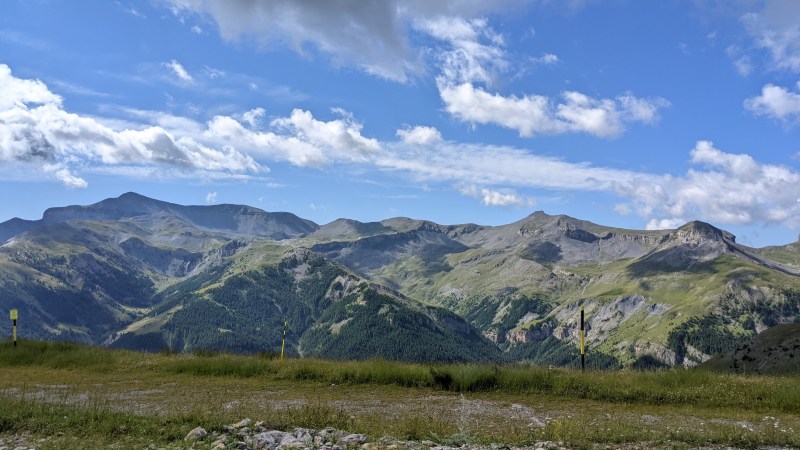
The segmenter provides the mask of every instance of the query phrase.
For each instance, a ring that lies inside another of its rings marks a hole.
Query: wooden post
[[[580,312],[580,343],[581,365],[581,369],[583,373],[585,370],[585,348],[584,337],[585,333],[584,328],[584,307],[582,304]]]
[[[10,317],[12,321],[13,343],[13,347],[17,347],[17,325],[18,313],[17,309],[11,309],[10,312]]]
[[[284,359],[284,355],[285,341],[287,330],[287,322],[285,319],[284,324],[284,328],[282,341],[281,352],[280,360],[282,361]]]

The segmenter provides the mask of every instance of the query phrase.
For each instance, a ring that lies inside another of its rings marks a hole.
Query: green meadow
[[[463,444],[524,446],[543,441],[561,442],[569,448],[690,448],[698,446],[752,448],[769,446],[800,447],[800,377],[773,377],[723,374],[699,370],[628,371],[586,372],[519,365],[444,365],[412,364],[375,360],[359,362],[304,359],[281,359],[272,354],[237,356],[225,354],[152,354],[111,350],[64,343],[21,341],[16,349],[4,341],[0,347],[0,437],[23,437],[38,448],[98,448],[113,445],[124,448],[189,448],[183,437],[196,426],[215,431],[246,417],[275,429],[335,427],[349,432],[367,434],[374,442],[386,435],[402,440],[427,440],[456,447]]]

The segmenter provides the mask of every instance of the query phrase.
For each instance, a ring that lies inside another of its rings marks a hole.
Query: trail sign
[[[13,320],[17,320],[18,318],[18,310],[16,309],[11,309],[10,312],[10,319]]]

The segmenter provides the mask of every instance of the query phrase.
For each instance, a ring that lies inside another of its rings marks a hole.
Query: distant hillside
[[[715,357],[700,366],[700,368],[718,371],[726,371],[738,373],[780,375],[790,374],[795,375],[800,374],[800,324],[783,324],[765,330],[747,342],[739,346],[734,350]]]
[[[703,222],[690,222],[674,230],[647,231],[611,228],[567,216],[536,212],[511,224],[496,226],[469,224],[441,225],[428,221],[402,217],[367,223],[342,218],[321,226],[289,213],[269,212],[243,205],[182,206],[129,193],[90,205],[50,208],[37,222],[14,219],[0,224],[0,308],[19,308],[21,334],[33,338],[70,340],[140,349],[169,348],[180,351],[204,349],[251,352],[276,350],[284,316],[290,319],[290,352],[339,358],[389,357],[401,359],[530,361],[541,364],[574,365],[578,362],[578,320],[582,306],[586,315],[587,359],[593,367],[697,365],[717,354],[738,348],[759,332],[782,323],[800,322],[800,245],[755,249],[738,244],[732,234]]]
[[[166,291],[150,314],[113,335],[106,344],[115,347],[154,350],[167,348],[178,351],[208,350],[247,353],[280,351],[284,320],[288,322],[287,353],[338,359],[363,359],[378,357],[392,360],[457,362],[498,361],[501,354],[480,332],[459,317],[440,309],[424,306],[360,279],[336,264],[306,250],[291,250],[276,264],[263,266],[226,277],[209,277],[202,275],[187,280]]]
[[[22,232],[32,230],[43,225],[79,220],[84,221],[117,221],[125,219],[148,218],[151,227],[171,219],[186,223],[202,230],[212,230],[232,235],[261,236],[277,239],[282,239],[314,233],[319,227],[314,222],[300,218],[290,213],[270,213],[249,206],[225,204],[204,206],[184,206],[152,199],[129,191],[119,197],[109,199],[87,206],[71,206],[51,208],[44,212],[42,219],[34,221],[28,221],[16,218],[0,224],[0,242]]]

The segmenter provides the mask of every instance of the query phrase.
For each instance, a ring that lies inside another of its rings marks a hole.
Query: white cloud
[[[61,97],[49,91],[46,85],[39,80],[32,80],[20,79],[12,76],[9,66],[0,63],[0,110],[4,111],[13,108],[19,108],[23,107],[27,104],[53,104],[60,105],[62,100]]]
[[[562,94],[563,102],[556,104],[549,98],[541,95],[505,96],[490,93],[469,83],[451,85],[440,81],[440,94],[448,112],[464,122],[483,124],[493,124],[518,131],[521,136],[550,135],[572,132],[588,133],[600,137],[612,137],[620,135],[625,129],[625,125],[630,122],[653,123],[658,120],[658,109],[667,106],[668,102],[662,98],[644,99],[626,95],[611,99],[595,99],[578,92],[569,91]]]
[[[285,161],[300,167],[318,167],[328,164],[345,164],[397,173],[417,179],[421,184],[436,183],[471,186],[461,190],[486,205],[530,205],[534,201],[515,192],[522,189],[603,192],[619,196],[630,209],[654,226],[669,226],[685,219],[700,219],[722,224],[782,224],[800,229],[800,173],[785,166],[761,163],[748,155],[723,152],[708,141],[699,141],[691,151],[688,170],[683,175],[634,172],[538,155],[528,150],[513,147],[459,143],[443,140],[434,128],[420,127],[398,131],[399,141],[383,142],[362,135],[362,125],[344,110],[333,110],[340,117],[327,121],[317,119],[308,111],[296,109],[288,117],[278,117],[258,130],[246,127],[248,116],[254,123],[261,114],[257,109],[236,117],[219,115],[206,123],[152,111],[126,110],[134,122],[95,119],[65,111],[60,97],[54,94],[40,81],[15,78],[8,67],[0,64],[0,167],[4,172],[37,169],[39,173],[76,188],[85,187],[87,181],[74,173],[112,173],[124,176],[246,180],[267,171],[267,162]],[[615,109],[644,121],[653,118],[649,110],[628,100],[614,99]],[[548,118],[561,127],[572,126],[570,121],[559,116],[559,108],[554,106]],[[571,99],[578,106],[595,107],[590,99]],[[426,145],[410,145],[402,139],[408,138]],[[625,207],[616,207],[617,212],[624,213]]]
[[[460,185],[459,192],[467,196],[481,200],[481,203],[487,206],[498,206],[507,207],[511,206],[524,207],[531,207],[535,205],[535,200],[532,198],[525,198],[520,196],[511,189],[496,190],[488,188],[480,188],[474,185]]]
[[[206,196],[206,203],[209,204],[215,203],[217,202],[218,194],[217,192],[209,192]]]
[[[688,221],[684,219],[678,218],[673,219],[652,219],[647,223],[645,228],[648,230],[668,230],[675,229],[687,223]]]
[[[271,131],[256,131],[245,128],[240,122],[229,116],[215,116],[208,124],[202,135],[203,140],[218,146],[229,146],[257,157],[289,162],[295,165],[305,167],[319,167],[336,162],[366,162],[382,148],[378,141],[361,135],[362,126],[354,120],[348,112],[335,110],[342,118],[325,122],[315,119],[310,112],[296,109],[289,116],[275,119],[270,123]]]
[[[164,65],[169,68],[173,73],[174,75],[178,77],[181,81],[190,83],[193,82],[193,78],[180,63],[173,59],[169,62]]]
[[[175,167],[187,170],[201,169],[233,172],[264,171],[252,158],[230,148],[215,149],[195,140],[191,134],[175,135],[160,126],[144,126],[140,128],[115,130],[93,118],[70,113],[63,109],[61,98],[49,91],[42,81],[19,79],[13,76],[8,66],[0,64],[0,162],[31,164],[41,164],[66,185],[72,187],[85,187],[85,181],[71,174],[69,166],[79,163],[114,165],[140,164],[147,166]],[[188,119],[172,120],[173,125],[191,123]]]
[[[557,55],[549,53],[544,53],[541,57],[533,58],[533,62],[540,64],[549,65],[555,64],[560,61]]]
[[[726,224],[781,223],[796,228],[800,227],[800,173],[783,166],[759,163],[747,154],[730,154],[717,149],[709,141],[699,141],[691,153],[691,162],[701,168],[692,168],[682,177],[663,176],[635,177],[633,182],[621,183],[615,189],[618,193],[630,199],[641,216],[655,219],[662,227],[675,222],[658,222],[666,218],[675,221],[692,218]]]
[[[441,133],[436,128],[427,126],[417,126],[412,128],[399,129],[396,131],[396,135],[401,138],[402,142],[411,145],[426,145],[438,142],[442,140]]]
[[[481,189],[482,201],[483,204],[489,206],[531,206],[535,205],[535,201],[532,199],[525,199],[513,192],[502,192],[490,189],[484,188]]]
[[[276,119],[272,122],[272,126],[289,131],[296,135],[301,136],[308,142],[321,147],[327,147],[337,151],[346,152],[348,158],[357,158],[356,154],[369,154],[380,150],[380,145],[376,139],[367,138],[361,135],[362,125],[356,121],[350,113],[341,109],[335,108],[332,110],[343,118],[326,122],[316,120],[310,112],[297,109],[293,110],[290,117]]]
[[[265,116],[266,111],[262,108],[256,108],[246,112],[242,115],[242,119],[248,124],[249,124],[251,128],[257,128],[260,124],[261,119]]]
[[[419,20],[415,22],[415,27],[438,40],[446,42],[451,47],[438,53],[437,57],[443,79],[449,84],[479,82],[491,85],[496,75],[506,70],[509,64],[505,57],[505,52],[502,47],[503,38],[492,30],[485,19],[478,19],[468,20],[457,17],[439,17],[434,19]]]
[[[601,137],[619,136],[630,122],[653,123],[658,120],[658,110],[670,104],[662,98],[646,99],[627,94],[611,99],[597,99],[575,91],[563,92],[561,102],[542,95],[504,95],[487,91],[484,86],[491,86],[497,74],[506,71],[509,66],[503,46],[503,39],[489,27],[485,20],[468,20],[457,18],[440,18],[433,20],[417,21],[416,25],[418,29],[447,44],[449,48],[439,51],[438,56],[442,72],[436,79],[441,98],[447,112],[462,121],[474,124],[494,124],[517,131],[521,136],[550,135],[572,132],[586,133]],[[546,54],[538,60],[544,63],[554,63],[558,61],[557,55]]]
[[[225,76],[227,74],[222,70],[206,66],[205,65],[204,70],[205,75],[212,80],[220,78]],[[188,76],[188,72],[187,74],[184,69],[183,72]],[[191,81],[191,77],[189,77],[187,81]]]
[[[196,25],[195,25],[190,28],[191,32],[192,32],[199,35],[199,34],[203,34],[203,32],[202,28]]]
[[[385,170],[410,172],[423,181],[450,182],[486,186],[508,186],[574,190],[611,191],[617,182],[631,183],[638,174],[632,172],[593,166],[587,163],[575,163],[533,154],[525,150],[511,147],[474,144],[461,144],[443,141],[427,147],[408,146],[402,143],[384,144],[385,150],[374,159],[375,165]]]
[[[405,82],[424,71],[419,50],[412,47],[408,34],[409,24],[419,19],[442,16],[476,17],[482,14],[514,7],[515,2],[507,0],[487,2],[468,0],[431,1],[427,0],[391,0],[374,2],[341,0],[311,1],[275,0],[267,2],[219,0],[168,0],[175,16],[182,20],[186,12],[208,16],[216,23],[223,39],[236,40],[243,37],[250,38],[263,45],[274,42],[284,43],[300,53],[307,54],[310,47],[330,56],[333,64],[358,67],[365,72],[394,81]]]
[[[756,115],[766,116],[785,121],[796,121],[800,120],[800,94],[792,92],[785,88],[771,84],[766,84],[762,89],[761,95],[749,98],[744,103],[745,107]]]
[[[742,22],[755,41],[756,46],[767,50],[770,56],[771,63],[774,68],[800,73],[800,2],[793,0],[765,0],[760,11],[747,13],[742,18]]]
[[[70,173],[68,169],[64,168],[56,171],[55,174],[56,178],[62,182],[66,186],[70,188],[85,188],[89,185],[85,180]]]
[[[631,214],[632,213],[632,209],[628,204],[620,203],[614,205],[614,211],[623,216],[627,216]]]

